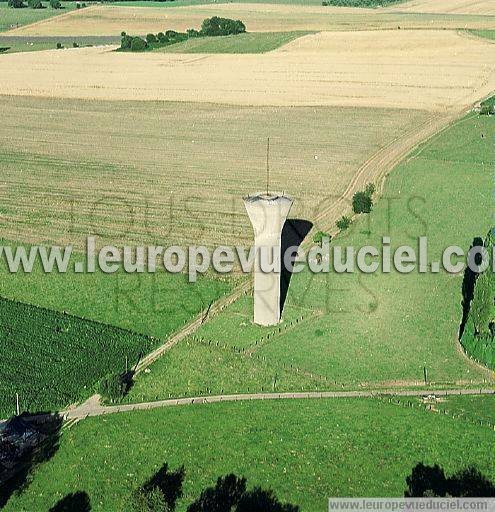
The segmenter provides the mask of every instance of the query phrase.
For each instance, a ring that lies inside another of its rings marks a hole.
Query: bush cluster
[[[214,16],[211,18],[205,19],[202,23],[200,34],[203,36],[223,36],[239,34],[245,32],[246,28],[243,22],[236,20]]]
[[[352,205],[354,213],[358,214],[365,213],[370,213],[372,209],[373,205],[372,195],[375,191],[375,186],[371,183],[367,185],[365,190],[355,193],[352,199]]]
[[[17,8],[22,8],[26,7],[22,0],[8,0],[8,7]]]
[[[337,228],[342,231],[343,231],[349,228],[352,222],[350,218],[346,216],[342,216],[336,223]]]
[[[147,49],[153,49],[184,41],[189,38],[212,36],[224,36],[242,33],[246,31],[246,27],[240,20],[236,20],[221,18],[215,16],[204,20],[200,31],[191,28],[184,33],[180,33],[173,30],[169,30],[155,34],[151,33],[147,34],[145,39],[135,36],[131,36],[122,31],[121,35],[121,50],[132,51],[143,51]]]
[[[122,31],[121,35],[121,50],[142,51],[149,49],[157,48],[180,42],[188,38],[187,34],[180,33],[170,30],[164,33],[160,32],[156,35],[151,33],[147,34],[146,39],[135,36],[131,36]]]
[[[50,0],[50,7],[54,9],[61,9],[62,7],[60,0]]]

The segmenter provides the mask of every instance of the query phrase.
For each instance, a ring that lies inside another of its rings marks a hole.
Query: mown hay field
[[[14,35],[64,35],[68,36],[97,35],[119,35],[123,30],[133,34],[145,35],[150,32],[164,31],[170,29],[181,31],[191,28],[199,28],[203,19],[216,15],[217,16],[240,19],[245,23],[249,32],[344,30],[366,30],[408,28],[439,29],[443,28],[458,29],[482,29],[495,28],[495,18],[478,15],[404,13],[370,9],[254,3],[226,3],[177,7],[150,7],[94,6],[75,12],[70,15],[18,28],[8,32]]]
[[[97,234],[101,240],[113,243],[204,244],[251,244],[252,231],[241,197],[265,186],[266,137],[271,136],[271,188],[294,194],[297,203],[291,215],[312,219],[317,213],[322,198],[340,196],[362,163],[396,137],[424,123],[430,115],[424,111],[391,109],[243,107],[223,105],[157,102],[98,102],[17,97],[2,97],[0,101],[3,119],[0,129],[2,178],[0,190],[0,235],[6,239],[42,243],[70,243],[81,249],[88,234]]]
[[[194,55],[155,53],[117,53],[105,48],[87,48],[5,55],[0,60],[0,89],[4,94],[110,100],[157,100],[225,103],[235,105],[324,106],[354,106],[362,110],[376,107],[425,109],[438,111],[461,110],[495,89],[493,46],[490,41],[461,35],[452,31],[396,31],[381,31],[378,38],[375,32],[327,32],[304,36],[274,51],[263,54],[230,55],[226,54]]]

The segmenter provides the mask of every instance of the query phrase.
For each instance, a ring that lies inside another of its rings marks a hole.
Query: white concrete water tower
[[[244,203],[254,230],[256,254],[254,265],[254,322],[259,325],[268,326],[280,323],[281,317],[281,306],[280,302],[281,292],[281,267],[278,271],[262,272],[260,264],[260,248],[267,248],[271,253],[280,255],[281,247],[281,236],[283,228],[293,202],[292,198],[276,193],[257,193],[244,198]],[[283,265],[283,254],[280,258],[280,266]]]

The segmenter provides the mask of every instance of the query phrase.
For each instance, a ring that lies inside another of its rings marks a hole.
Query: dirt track
[[[194,405],[224,402],[235,402],[256,400],[319,399],[360,398],[369,398],[381,396],[405,396],[416,397],[433,394],[437,396],[466,395],[493,395],[495,392],[494,388],[478,389],[463,389],[437,390],[428,388],[416,390],[396,390],[392,389],[384,390],[343,391],[296,393],[269,393],[226,395],[173,399],[151,402],[110,406],[101,406],[96,397],[76,408],[61,413],[66,420],[79,420],[88,417],[140,410],[148,410],[165,407],[185,405]]]
[[[382,31],[378,39],[375,32],[327,32],[303,37],[276,51],[259,55],[190,55],[155,53],[137,54],[112,52],[107,48],[85,48],[4,55],[0,60],[0,89],[2,94],[90,99],[121,100],[159,100],[222,103],[235,105],[294,106],[304,105],[409,108],[437,111],[460,110],[495,89],[495,62],[493,58],[493,44],[483,40],[463,37],[452,31]]]

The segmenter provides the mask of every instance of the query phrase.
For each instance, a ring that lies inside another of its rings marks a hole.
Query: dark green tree
[[[146,35],[146,40],[148,44],[153,44],[158,42],[158,39],[154,34],[150,33]]]
[[[336,223],[337,228],[342,231],[348,229],[351,224],[351,220],[350,218],[346,216],[342,216]]]
[[[24,8],[25,6],[25,5],[22,0],[8,0],[8,6],[14,8]]]
[[[133,37],[131,43],[130,47],[131,51],[137,51],[135,52],[143,51],[147,48],[147,44],[145,40],[139,37]]]
[[[352,206],[354,213],[358,214],[365,213],[370,213],[373,206],[373,202],[371,197],[365,192],[356,192],[352,199]]]

